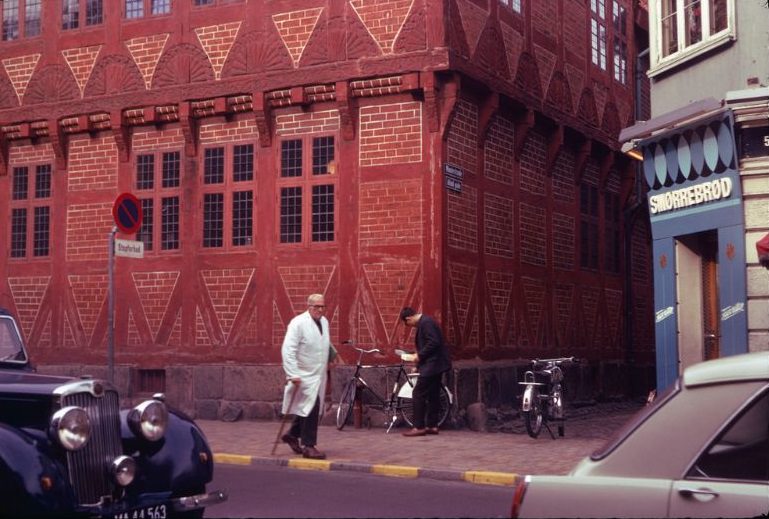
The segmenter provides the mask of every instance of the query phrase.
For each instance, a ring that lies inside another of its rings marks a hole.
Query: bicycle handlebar
[[[534,366],[545,364],[550,364],[559,365],[565,363],[579,363],[579,359],[573,356],[571,357],[567,357],[544,359],[534,359],[531,361]]]

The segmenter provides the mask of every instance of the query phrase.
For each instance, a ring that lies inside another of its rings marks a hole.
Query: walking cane
[[[276,449],[281,440],[282,434],[289,417],[288,411],[283,417],[279,428],[278,433],[271,451],[271,456],[275,454]],[[299,384],[295,384],[294,390],[289,402],[288,410],[290,410],[293,406],[294,401],[299,391]],[[293,384],[293,382],[289,381],[288,384]]]

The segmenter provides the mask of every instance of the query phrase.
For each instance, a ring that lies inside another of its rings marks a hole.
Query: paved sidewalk
[[[566,474],[581,459],[603,444],[612,433],[627,421],[643,404],[624,402],[597,405],[569,410],[565,437],[553,440],[545,429],[536,440],[527,436],[522,423],[513,425],[511,433],[474,432],[469,430],[443,430],[436,436],[408,438],[401,435],[405,428],[394,428],[389,434],[379,427],[356,429],[350,425],[340,432],[333,426],[322,425],[319,429],[318,448],[327,454],[327,460],[306,460],[292,452],[289,447],[281,442],[272,456],[271,452],[280,425],[279,421],[247,421],[229,422],[198,420],[212,447],[217,463],[256,464],[274,464],[310,470],[352,470],[404,477],[429,477],[439,479],[465,480],[477,483],[512,485],[517,475],[534,474]]]

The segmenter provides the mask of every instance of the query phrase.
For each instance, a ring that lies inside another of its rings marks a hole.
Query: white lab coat
[[[288,326],[282,349],[283,368],[288,378],[300,377],[301,383],[297,386],[292,383],[286,383],[282,408],[282,414],[292,414],[305,417],[309,415],[318,397],[320,398],[320,411],[324,409],[323,404],[327,379],[327,367],[331,345],[329,333],[329,325],[327,320],[323,315],[320,319],[323,331],[323,335],[307,310],[292,319]],[[299,391],[292,403],[292,396],[295,390]]]

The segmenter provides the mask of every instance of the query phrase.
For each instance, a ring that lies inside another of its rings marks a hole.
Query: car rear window
[[[669,387],[661,394],[656,397],[652,403],[642,408],[620,428],[616,430],[603,446],[592,453],[590,457],[594,462],[604,458],[620,445],[625,439],[653,414],[662,407],[675,395],[681,391],[681,382],[679,377],[674,384]]]

